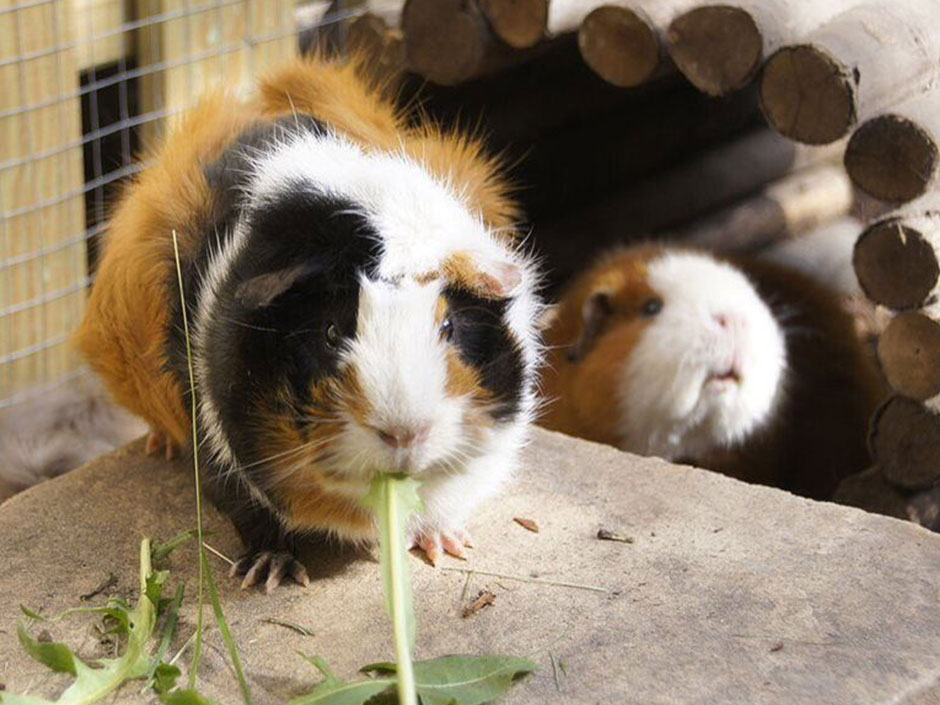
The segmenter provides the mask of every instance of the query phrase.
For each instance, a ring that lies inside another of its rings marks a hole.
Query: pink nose
[[[430,428],[427,424],[417,427],[390,427],[383,429],[377,427],[376,432],[383,442],[393,448],[405,448],[412,447],[426,441],[429,435]]]

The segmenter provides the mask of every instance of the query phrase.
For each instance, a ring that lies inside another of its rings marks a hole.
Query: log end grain
[[[585,17],[578,31],[578,43],[584,61],[607,82],[620,87],[631,87],[643,84],[652,77],[659,65],[661,55],[658,34],[648,20],[628,8],[619,6],[601,6]]]
[[[807,144],[827,144],[842,138],[856,122],[856,81],[850,70],[820,47],[809,45],[785,46],[773,54],[765,65],[760,84],[761,107],[770,124],[783,135]]]
[[[698,89],[712,96],[722,96],[746,86],[758,72],[763,55],[763,38],[759,28],[749,13],[740,8],[717,5],[696,8],[677,17],[671,24],[666,35],[666,45],[668,53],[682,74]]]
[[[848,144],[845,155],[845,166],[852,179],[863,191],[880,200],[894,202],[906,202],[923,194],[932,180],[940,162],[940,152],[930,135],[915,122],[898,115],[888,114],[866,121],[855,131]]]
[[[886,480],[897,486],[912,490],[929,489],[940,479],[940,419],[917,401],[901,396],[895,396],[886,401],[878,410],[872,418],[869,445],[873,459],[881,469]]]
[[[443,85],[456,85],[476,75],[486,58],[489,29],[482,15],[462,0],[407,0],[402,11],[401,23],[404,36],[406,57],[410,68],[431,81]]]
[[[527,48],[536,44],[545,36],[548,17],[548,0],[479,0],[480,7],[490,24],[494,32],[502,41],[515,48]]]
[[[914,399],[926,400],[940,393],[940,324],[919,312],[904,312],[893,318],[878,341],[878,357],[889,384],[898,392]]]
[[[899,310],[921,307],[940,280],[940,266],[934,249],[919,231],[903,224],[895,218],[878,222],[862,233],[854,248],[853,264],[860,285],[867,296],[873,301],[892,309]]]
[[[897,518],[907,518],[907,505],[903,494],[887,482],[878,468],[872,468],[861,473],[847,477],[841,482],[832,499],[838,503],[856,507],[867,511]]]

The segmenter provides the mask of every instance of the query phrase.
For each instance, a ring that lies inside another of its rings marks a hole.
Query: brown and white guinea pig
[[[867,421],[881,394],[881,383],[836,295],[800,274],[763,261],[723,261],[705,252],[654,245],[642,245],[611,251],[569,285],[545,333],[550,356],[544,374],[545,412],[541,423],[550,428],[619,447],[632,452],[689,462],[749,481],[783,487],[808,497],[829,498],[842,477],[864,469],[868,461],[865,441]]]
[[[147,420],[170,444],[189,445],[189,401],[184,324],[175,268],[172,232],[179,237],[198,400],[198,435],[208,450],[211,490],[241,532],[248,551],[237,567],[248,585],[265,579],[270,590],[287,574],[304,583],[307,575],[293,556],[296,538],[313,531],[359,541],[373,537],[373,518],[359,503],[377,472],[405,472],[420,479],[425,510],[412,528],[413,538],[434,563],[443,551],[460,557],[469,541],[464,524],[475,507],[496,491],[511,472],[535,408],[535,377],[541,349],[537,321],[541,311],[533,262],[514,240],[515,209],[498,166],[472,139],[411,123],[390,104],[356,59],[337,62],[299,60],[262,82],[258,98],[243,102],[223,92],[206,98],[169,137],[117,206],[78,343],[120,402]]]

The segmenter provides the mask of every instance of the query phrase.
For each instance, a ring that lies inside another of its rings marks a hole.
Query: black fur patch
[[[496,301],[484,299],[458,287],[449,287],[443,292],[449,303],[450,314],[454,327],[454,342],[465,362],[480,372],[484,388],[492,393],[497,403],[492,415],[498,421],[511,419],[518,413],[523,388],[524,370],[523,354],[515,338],[511,335],[504,322],[504,316],[509,303],[505,300]]]
[[[246,131],[228,146],[219,158],[206,166],[204,172],[213,197],[212,210],[209,222],[194,225],[202,232],[199,248],[192,260],[182,262],[183,284],[189,306],[187,313],[191,326],[194,319],[208,263],[213,252],[220,251],[231,237],[234,225],[244,210],[245,188],[253,174],[252,160],[272,150],[278,141],[293,135],[308,134],[319,134],[325,131],[323,123],[309,116],[301,115],[296,118],[283,118],[275,121],[260,123]],[[168,285],[170,294],[168,299],[171,303],[168,358],[171,369],[181,381],[184,389],[189,389],[183,329],[182,308],[178,292],[179,287],[174,266]]]
[[[298,429],[303,429],[298,410],[311,403],[310,383],[336,373],[339,354],[337,346],[327,339],[327,330],[332,324],[343,340],[355,336],[360,274],[370,272],[379,255],[379,239],[365,218],[353,211],[353,204],[313,192],[308,184],[285,189],[281,196],[248,216],[249,230],[247,243],[231,267],[219,291],[214,319],[208,323],[210,388],[231,445],[241,465],[262,460],[252,430],[258,426],[257,399],[269,399],[279,390],[286,388],[291,393],[279,412],[293,417]],[[241,295],[245,283],[259,277],[277,277],[281,273],[291,278],[282,292],[260,306]],[[264,490],[266,469],[261,465],[248,475]]]

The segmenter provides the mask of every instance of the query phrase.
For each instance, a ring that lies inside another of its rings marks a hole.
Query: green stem
[[[390,479],[385,485],[388,528],[389,553],[391,578],[390,583],[390,594],[392,606],[394,643],[397,666],[397,687],[400,705],[417,705],[417,700],[412,661],[411,657],[406,616],[411,606],[405,604],[407,599],[401,587],[411,578],[406,573],[407,568],[404,563],[405,552],[402,545],[402,532],[398,531],[399,521],[398,515],[400,510],[397,501],[398,493],[390,487],[395,480]]]
[[[194,373],[187,310],[178,244],[177,233],[173,230],[172,235],[184,330],[191,402],[192,445],[194,468],[195,494],[197,520],[198,562],[197,617],[196,638],[192,663],[189,675],[189,688],[195,687],[202,647],[204,599],[204,564],[201,492],[198,451],[197,406]]]

